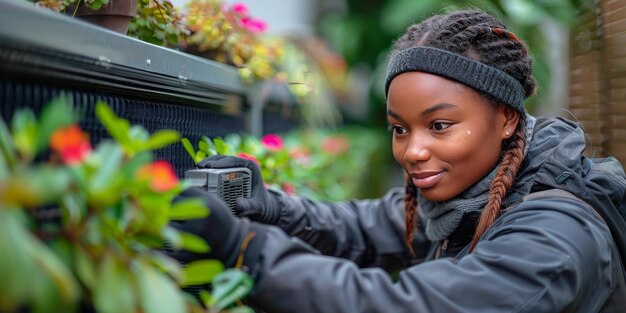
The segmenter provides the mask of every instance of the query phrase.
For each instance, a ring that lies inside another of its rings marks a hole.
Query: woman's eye
[[[433,130],[437,131],[441,131],[446,129],[451,126],[451,123],[439,122],[434,122],[431,127]]]
[[[408,132],[407,131],[405,128],[398,126],[393,125],[395,126],[390,126],[389,129],[396,135],[402,135]]]

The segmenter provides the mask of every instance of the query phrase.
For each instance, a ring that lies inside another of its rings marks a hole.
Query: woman
[[[184,262],[200,258],[214,258],[249,271],[256,282],[249,303],[267,312],[626,312],[623,269],[617,247],[624,243],[617,230],[612,237],[609,225],[619,227],[623,221],[603,220],[620,214],[626,183],[623,167],[612,157],[597,163],[582,156],[585,135],[578,125],[560,118],[535,118],[524,111],[523,100],[536,90],[526,46],[500,22],[483,11],[469,10],[434,16],[410,28],[397,40],[389,63],[386,82],[387,116],[393,136],[393,154],[408,176],[406,190],[392,190],[381,199],[336,203],[323,203],[266,191],[255,163],[231,157],[211,157],[200,163],[198,167],[215,168],[246,166],[255,172],[252,198],[239,201],[238,207],[245,219],[233,218],[222,201],[193,188],[185,196],[202,196],[213,212],[209,218],[186,223],[179,227],[203,237],[213,249],[209,255],[177,254],[177,258]],[[394,281],[388,273],[400,270]]]

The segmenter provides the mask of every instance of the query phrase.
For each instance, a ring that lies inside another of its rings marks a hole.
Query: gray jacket
[[[592,208],[582,203],[561,198],[549,198],[524,201],[524,197],[535,191],[556,188],[568,191],[583,199],[592,206],[612,210],[621,205],[626,189],[626,179],[621,165],[612,157],[599,164],[581,156],[584,148],[584,133],[576,124],[560,119],[538,119],[525,161],[505,204],[504,212],[482,238],[473,253],[466,255],[467,246],[471,239],[478,214],[468,214],[455,232],[443,242],[430,242],[423,233],[418,234],[413,242],[416,258],[410,257],[403,241],[404,229],[403,189],[393,189],[380,199],[351,201],[336,204],[317,202],[295,197],[280,197],[283,205],[279,227],[272,227],[264,236],[264,242],[251,265],[250,271],[256,283],[249,299],[251,305],[267,312],[447,312],[626,312],[626,306],[615,299],[624,294],[623,271],[608,227]]]

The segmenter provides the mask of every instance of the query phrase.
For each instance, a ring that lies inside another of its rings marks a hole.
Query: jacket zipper
[[[449,240],[447,239],[441,241],[438,249],[435,256],[435,259],[438,259],[442,257],[445,257],[445,255],[448,245]]]

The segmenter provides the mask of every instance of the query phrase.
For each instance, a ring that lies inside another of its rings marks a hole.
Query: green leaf
[[[174,228],[169,226],[166,226],[161,229],[161,234],[166,242],[170,244],[171,245],[173,249],[177,250],[181,249],[182,243],[182,239],[179,231]]]
[[[197,162],[195,158],[196,154],[192,144],[191,143],[188,138],[183,138],[182,137],[181,142],[184,148],[189,155],[194,161],[195,162]]]
[[[207,142],[207,141],[206,137],[203,137],[199,142],[198,146],[200,151],[204,151],[205,153],[209,153],[211,148]]]
[[[22,155],[28,158],[31,158],[35,156],[36,148],[35,150],[37,131],[37,122],[35,116],[31,110],[25,109],[21,109],[16,112],[12,121],[12,127],[13,141],[16,148]]]
[[[180,139],[180,135],[177,131],[171,130],[162,130],[154,133],[148,140],[145,144],[143,148],[149,150],[154,150],[159,149],[179,141]]]
[[[33,267],[33,259],[29,257],[25,250],[25,246],[29,244],[29,240],[24,235],[29,236],[28,232],[17,216],[21,211],[2,208],[0,210],[0,251],[9,251],[12,253],[0,253],[0,287],[0,311],[16,311],[20,304],[27,302],[30,294],[29,282],[37,278],[35,273],[30,269]]]
[[[32,304],[37,312],[42,304],[55,305],[47,308],[50,312],[55,312],[75,303],[79,299],[80,289],[71,272],[53,252],[36,238],[24,227],[16,214],[16,210],[7,210],[3,208],[0,212],[0,251],[10,251],[10,253],[0,253],[0,297],[0,311],[21,304]]]
[[[94,261],[89,257],[88,253],[79,246],[74,250],[75,258],[75,268],[77,275],[80,280],[89,290],[93,290],[98,282],[96,274],[96,267]]]
[[[90,197],[89,201],[93,204],[93,201],[102,201],[108,198],[105,202],[109,203],[120,197],[120,194],[113,194],[107,193],[116,187],[116,178],[121,178],[120,166],[122,162],[123,154],[119,146],[110,142],[103,142],[98,147],[96,153],[98,154],[100,163],[95,173],[88,184],[88,190]]]
[[[168,275],[176,280],[178,280],[180,276],[182,271],[182,267],[178,261],[171,257],[159,251],[152,250],[149,255],[151,260],[159,269],[163,271]]]
[[[70,98],[66,95],[62,95],[55,98],[44,107],[41,112],[39,126],[37,130],[36,151],[38,152],[42,151],[47,147],[50,136],[58,129],[72,124],[76,122],[76,114],[74,111]]]
[[[211,303],[212,296],[211,295],[208,291],[203,289],[202,291],[201,289],[198,295],[203,305],[208,306],[209,303]]]
[[[98,282],[93,287],[93,301],[98,313],[135,312],[135,298],[134,277],[126,267],[111,254],[105,254],[98,269]]]
[[[68,190],[71,180],[68,171],[62,167],[59,168],[47,165],[29,167],[25,172],[20,171],[10,178],[11,183],[3,186],[0,190],[0,197],[5,204],[17,204],[24,207],[33,208],[55,202]]]
[[[179,35],[174,33],[175,34],[167,34],[166,38],[169,43],[173,45],[177,45],[179,41]]]
[[[217,154],[217,151],[213,142],[211,139],[203,135],[199,143],[199,150],[203,151],[209,156]]]
[[[138,151],[148,140],[150,136],[149,132],[146,129],[139,125],[132,125],[130,128],[129,135],[130,139],[131,139],[133,151]]]
[[[96,115],[100,121],[107,130],[110,135],[115,139],[123,146],[129,146],[131,143],[129,135],[130,126],[129,122],[123,119],[118,118],[116,114],[113,111],[105,102],[100,101],[96,103]]]
[[[189,263],[183,268],[181,286],[186,286],[199,285],[209,283],[215,278],[217,274],[221,273],[225,269],[222,263],[216,260],[202,260]]]
[[[207,154],[203,151],[198,151],[195,157],[195,162],[198,163],[203,160],[203,159],[207,157]]]
[[[214,310],[221,310],[233,304],[251,291],[253,285],[252,278],[246,273],[237,269],[228,269],[215,277],[212,282],[213,289],[210,307]]]
[[[171,196],[165,193],[146,192],[139,194],[137,200],[145,218],[148,223],[144,223],[142,227],[143,231],[145,231],[155,235],[160,235],[162,227],[168,224],[168,213],[171,203]]]
[[[230,149],[235,150],[241,150],[242,140],[241,135],[234,133],[236,134],[230,134],[226,136],[224,140],[228,145]],[[230,151],[228,152],[232,152],[234,151]]]
[[[243,306],[240,306],[224,311],[226,313],[254,313],[254,310],[249,307]]]
[[[90,9],[95,10],[99,10],[106,5],[109,1],[110,0],[95,0],[88,4],[87,4]]]
[[[162,248],[164,244],[162,235],[154,235],[150,233],[146,234],[143,234],[135,235],[135,238],[136,242],[150,248],[158,249]],[[148,230],[145,231],[147,232],[152,232],[152,229]],[[134,222],[138,224],[140,223]]]
[[[141,306],[144,313],[182,313],[186,312],[186,308],[183,296],[181,290],[165,274],[158,272],[153,268],[147,265],[143,265],[137,268],[137,272],[139,287]]]
[[[181,240],[181,249],[196,253],[206,253],[210,251],[210,247],[208,245],[205,240],[198,236],[185,232],[178,232]]]
[[[87,212],[87,206],[85,200],[81,199],[79,195],[75,193],[66,193],[62,198],[62,213],[64,222],[63,224],[68,226],[71,228],[79,224],[82,218]]]
[[[64,312],[74,312],[75,310],[76,302],[69,303],[63,300],[59,295],[58,288],[53,281],[50,276],[40,275],[37,279],[37,283],[31,286],[30,294],[32,298],[29,302],[30,312],[35,313]]]
[[[209,215],[209,211],[206,207],[201,199],[197,198],[189,198],[182,200],[178,201],[171,206],[169,213],[169,218],[175,220],[181,220],[202,218]]]
[[[228,152],[228,145],[220,138],[214,138],[213,142],[217,153],[223,155],[227,154]]]
[[[5,180],[9,177],[10,170],[4,155],[0,151],[0,182],[4,181]]]
[[[3,155],[7,165],[10,168],[14,168],[17,161],[17,157],[15,154],[15,149],[12,137],[7,126],[4,121],[5,120],[0,119],[0,153]]]

